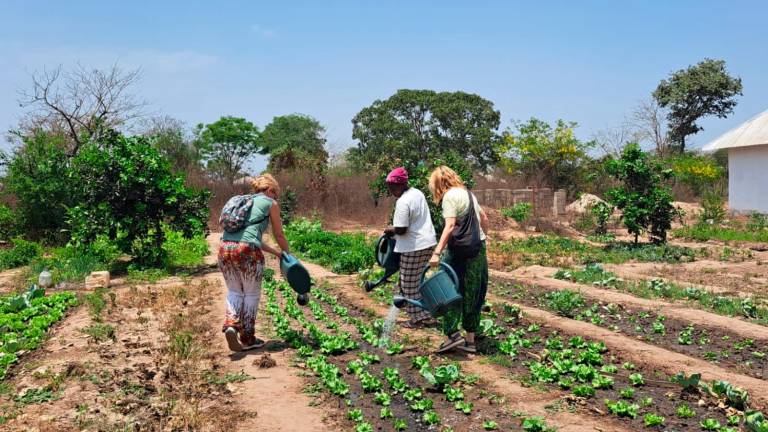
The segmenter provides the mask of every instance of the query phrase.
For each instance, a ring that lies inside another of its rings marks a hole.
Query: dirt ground
[[[0,429],[12,431],[71,431],[80,430],[332,431],[349,429],[345,408],[337,401],[310,391],[314,380],[294,362],[296,351],[273,340],[263,349],[233,354],[227,348],[219,328],[224,314],[225,286],[215,264],[219,236],[211,235],[207,267],[190,277],[164,279],[154,284],[131,284],[121,280],[101,295],[107,305],[97,312],[85,304],[77,307],[50,332],[50,337],[41,348],[24,356],[5,381],[0,401],[5,422]],[[495,409],[503,413],[523,412],[544,417],[561,431],[620,431],[633,429],[627,423],[577,407],[562,409],[564,393],[525,386],[510,371],[482,356],[446,356],[460,363],[463,371],[481,376],[480,388],[502,401]],[[651,369],[671,373],[679,371],[702,372],[707,379],[725,379],[750,391],[756,404],[767,408],[766,382],[695,357],[637,340],[591,324],[557,316],[536,307],[522,306],[526,315],[562,332],[600,338],[619,355]],[[631,263],[605,267],[625,278],[662,278],[675,282],[700,285],[714,292],[742,295],[767,294],[768,283],[768,253],[756,252],[741,261],[699,260],[685,264]],[[491,277],[558,289],[577,289],[587,297],[653,311],[693,323],[721,328],[745,338],[768,340],[768,327],[664,301],[643,299],[624,293],[552,279],[555,269],[530,265],[511,273],[493,272]],[[369,311],[374,317],[385,317],[388,307],[377,303],[360,289],[354,277],[336,275],[324,268],[307,263],[310,273],[345,305]],[[440,343],[440,334],[434,329],[401,331],[425,350]],[[19,396],[31,390],[45,389],[45,399],[35,403],[19,402]],[[13,286],[21,270],[0,273],[0,292]],[[496,238],[527,236],[517,227],[501,226]],[[263,314],[257,330],[267,340],[274,332]],[[271,368],[261,367],[266,357],[275,362]],[[509,300],[494,294],[492,303]],[[268,257],[268,266],[276,268],[276,260]],[[376,228],[357,227],[376,234]]]

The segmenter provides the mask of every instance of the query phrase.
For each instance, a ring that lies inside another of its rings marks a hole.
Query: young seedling
[[[630,387],[626,387],[628,388],[621,389],[619,393],[622,398],[627,399],[632,399],[634,398],[635,390]]]
[[[498,423],[492,420],[487,420],[483,422],[483,428],[488,431],[493,430],[497,430],[498,428]]]
[[[708,418],[706,419],[705,419],[700,422],[700,426],[703,430],[710,431],[716,431],[720,430],[721,426],[721,425],[716,419]]]
[[[649,413],[644,416],[644,423],[646,427],[650,427],[663,425],[665,422],[665,417],[656,414],[650,413]]]
[[[434,411],[428,411],[423,414],[423,415],[422,419],[429,425],[435,425],[440,423],[440,419],[436,412]]]
[[[353,421],[357,423],[361,422],[363,419],[363,414],[361,409],[355,409],[348,411],[347,416],[348,419]]]
[[[679,404],[676,410],[676,415],[681,418],[692,418],[696,416],[696,413],[689,405],[685,404]]]
[[[634,373],[630,374],[628,378],[632,385],[636,387],[641,386],[645,384],[645,381],[641,373]]]
[[[465,414],[468,415],[472,412],[473,407],[473,403],[469,402],[461,401],[457,401],[454,406],[456,410],[460,411]]]
[[[380,417],[381,419],[392,418],[393,416],[393,414],[390,408],[385,406],[386,407],[381,408],[380,413]]]
[[[393,427],[395,431],[402,431],[406,430],[408,426],[406,421],[402,419],[395,419],[393,422]]]

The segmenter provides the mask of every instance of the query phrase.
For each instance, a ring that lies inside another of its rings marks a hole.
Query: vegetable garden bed
[[[48,329],[54,324],[63,318],[70,307],[77,305],[78,301],[74,293],[70,292],[58,292],[46,296],[43,289],[32,286],[29,290],[23,293],[1,296],[0,301],[0,379],[4,379],[10,368],[19,361],[20,356],[38,347],[44,340]]]
[[[302,363],[319,378],[317,386],[338,397],[339,405],[356,431],[389,430],[439,430],[443,431],[520,430],[522,423],[546,427],[544,420],[536,418],[515,418],[505,414],[478,382],[478,377],[464,375],[457,364],[435,360],[419,349],[396,340],[385,341],[380,338],[383,321],[373,321],[361,311],[341,305],[335,297],[320,289],[313,289],[314,299],[306,310],[296,306],[291,290],[283,282],[265,281],[264,287],[267,297],[267,309],[278,335],[298,351]]]
[[[604,288],[614,289],[644,298],[660,298],[672,300],[683,300],[702,309],[708,310],[718,314],[731,317],[740,316],[762,325],[768,325],[768,301],[764,298],[756,296],[745,298],[715,294],[696,287],[683,287],[674,283],[670,283],[659,280],[641,281],[629,281],[619,278],[616,274],[604,270],[600,265],[592,264],[576,270],[561,270],[554,274],[554,278],[578,283],[595,285]]]
[[[651,311],[630,308],[620,304],[602,302],[584,296],[574,290],[559,290],[507,282],[493,283],[492,289],[496,293],[526,305],[545,309],[575,320],[585,321],[670,350],[716,363],[733,371],[762,379],[768,379],[768,358],[768,340],[760,340],[741,338],[738,334],[715,327],[696,325],[672,316],[664,316]]]
[[[697,376],[667,376],[641,364],[637,365],[626,360],[620,353],[612,352],[600,341],[592,341],[575,334],[547,330],[539,323],[521,317],[520,310],[512,304],[496,305],[482,324],[484,339],[480,350],[497,363],[508,367],[521,381],[551,389],[558,388],[571,393],[563,399],[575,407],[584,407],[590,413],[616,416],[636,428],[664,426],[668,430],[709,430],[730,431],[757,415],[749,410],[748,393],[725,382],[700,383]]]

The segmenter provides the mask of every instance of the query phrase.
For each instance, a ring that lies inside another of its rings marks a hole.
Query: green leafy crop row
[[[33,285],[27,292],[20,294],[7,295],[0,298],[0,379],[5,378],[8,368],[18,361],[19,357],[22,353],[36,348],[41,344],[49,327],[63,318],[68,308],[77,304],[77,298],[73,292],[59,292],[46,296],[43,290]]]
[[[305,219],[300,219],[293,222],[284,229],[292,248],[305,258],[321,265],[330,267],[336,273],[350,274],[372,266],[375,262],[373,243],[367,239],[363,233],[335,233],[324,230],[319,221],[312,221]]]

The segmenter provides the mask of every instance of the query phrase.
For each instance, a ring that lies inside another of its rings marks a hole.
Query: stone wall
[[[565,190],[559,190],[554,192],[548,188],[541,188],[537,189],[529,188],[527,189],[486,189],[473,191],[477,197],[481,205],[497,209],[514,206],[514,205],[525,202],[533,204],[535,210],[535,214],[539,216],[559,216],[565,214]]]

